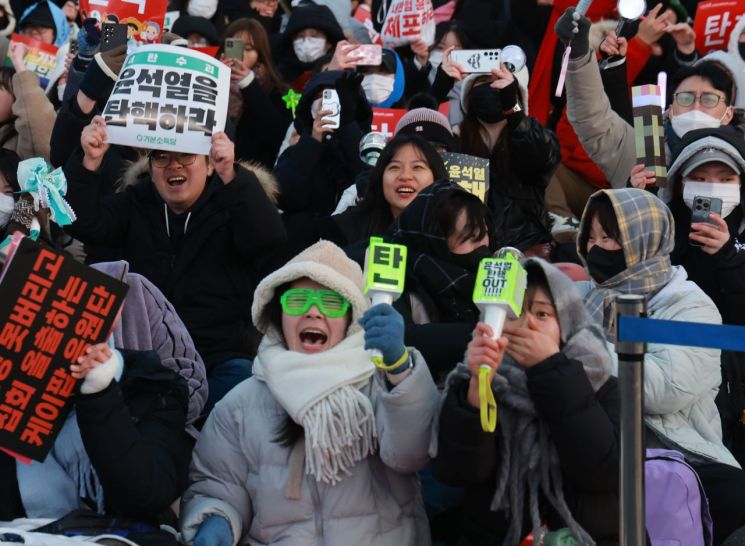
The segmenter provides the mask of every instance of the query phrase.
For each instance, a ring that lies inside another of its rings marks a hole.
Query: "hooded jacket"
[[[51,20],[47,20],[47,25],[55,30],[55,39],[53,43],[56,46],[63,46],[67,41],[71,33],[71,29],[67,23],[66,17],[60,8],[55,4],[49,0],[42,0],[30,6],[24,10],[19,20],[19,27],[23,27],[25,23],[35,17],[34,10],[41,9],[46,11],[47,7],[51,15]]]
[[[370,129],[372,112],[361,91],[349,102],[355,104],[355,112],[345,112],[345,98],[340,95],[342,105],[341,126],[322,142],[315,140],[312,135],[313,119],[311,113],[312,104],[321,89],[338,87],[337,80],[341,80],[342,72],[335,71],[317,73],[308,83],[296,110],[294,125],[300,137],[297,143],[285,149],[279,157],[273,172],[279,183],[280,188],[279,207],[286,213],[308,213],[314,216],[326,216],[332,213],[344,190],[352,184],[364,165],[359,157],[359,141]]]
[[[303,63],[297,57],[293,48],[293,41],[295,34],[307,28],[311,28],[323,31],[327,37],[327,43],[331,45],[331,52],[338,41],[344,39],[344,34],[329,7],[312,4],[306,4],[293,9],[286,27],[280,38],[274,53],[278,68],[282,76],[283,80],[292,84],[304,73],[312,69],[317,61]]]
[[[206,423],[194,452],[190,476],[191,484],[182,499],[181,528],[185,543],[191,545],[201,523],[212,514],[224,517],[230,522],[234,543],[258,545],[287,545],[300,546],[365,544],[371,546],[430,546],[430,536],[416,472],[427,463],[431,426],[437,411],[438,395],[424,361],[416,350],[412,350],[415,365],[412,373],[391,390],[380,372],[375,372],[359,390],[371,401],[375,416],[379,448],[356,463],[348,476],[332,486],[303,471],[303,441],[298,439],[291,447],[277,441],[278,432],[289,419],[288,414],[264,382],[253,377],[241,383],[217,404]],[[272,325],[263,325],[259,319],[278,287],[299,278],[307,277],[344,295],[351,303],[351,320],[346,339],[360,331],[357,320],[369,305],[362,292],[362,270],[334,245],[323,240],[297,256],[261,282],[254,297],[253,316],[271,342],[277,341],[278,334]]]
[[[83,168],[82,153],[79,149],[68,161],[65,171],[68,182],[68,200],[78,216],[68,232],[86,244],[106,245],[121,249],[122,257],[128,261],[133,272],[140,273],[158,287],[173,305],[186,326],[208,368],[227,359],[251,357],[250,319],[247,310],[262,261],[273,248],[285,242],[285,232],[279,214],[269,196],[274,188],[264,188],[256,175],[236,164],[236,179],[225,185],[215,173],[207,180],[204,191],[189,213],[175,215],[162,200],[146,170],[147,159],[134,164],[129,173],[132,177],[145,171],[135,184],[114,195],[101,196],[102,182],[95,173]],[[103,164],[100,172],[108,172]]]
[[[740,135],[727,127],[715,129],[701,129],[688,132],[674,153],[668,176],[668,186],[661,190],[660,195],[668,203],[678,228],[675,234],[675,247],[671,256],[672,263],[683,266],[691,279],[713,300],[722,315],[723,323],[745,325],[745,193],[742,188],[745,183],[745,143]],[[699,247],[690,245],[689,238],[692,210],[683,202],[681,185],[682,168],[687,160],[699,149],[713,147],[726,150],[732,157],[739,158],[741,174],[740,193],[740,205],[724,219],[728,226],[730,238],[718,252],[712,255],[702,252]]]
[[[384,101],[380,103],[370,105],[375,108],[392,108],[400,106],[399,103],[404,96],[404,92],[406,87],[406,79],[403,64],[399,55],[392,49],[386,49],[383,50],[383,56],[389,56],[395,61],[394,80],[394,84],[393,89],[389,97]]]
[[[675,227],[672,215],[661,201],[644,190],[627,189],[622,190],[604,190],[593,195],[588,203],[604,194],[610,197],[621,231],[621,244],[628,269],[597,286],[590,283],[582,283],[583,291],[595,289],[584,298],[590,313],[604,318],[607,339],[612,339],[615,331],[614,311],[610,300],[615,293],[644,295],[647,299],[648,318],[710,324],[721,324],[721,316],[711,299],[694,283],[687,279],[687,273],[681,266],[670,266],[669,254],[672,250]],[[714,400],[721,381],[720,350],[704,348],[649,343],[644,358],[644,397],[645,423],[655,436],[647,447],[661,446],[682,451],[692,463],[715,462],[740,467],[722,442],[721,421]],[[578,240],[589,230],[591,218],[583,217]],[[614,351],[613,375],[617,375],[617,362]],[[587,250],[578,249],[583,260]],[[598,312],[598,301],[604,302]]]
[[[572,281],[557,269],[543,260],[532,258],[524,262],[526,269],[543,273],[549,285],[561,331],[561,351],[530,368],[522,368],[515,363],[503,363],[492,385],[498,400],[498,412],[511,412],[512,433],[504,432],[499,418],[496,433],[486,433],[481,428],[479,411],[467,403],[469,373],[464,364],[459,364],[450,377],[439,421],[438,452],[434,464],[435,476],[448,484],[466,486],[460,544],[467,546],[503,543],[510,524],[510,513],[490,511],[502,465],[522,465],[526,485],[543,467],[535,468],[536,455],[547,457],[549,448],[532,435],[535,429],[547,431],[558,459],[564,499],[573,518],[599,544],[618,544],[618,438],[619,417],[617,383],[610,375],[611,361],[600,329],[592,323],[584,309],[582,300]],[[538,507],[552,530],[569,525],[545,497],[540,493]],[[520,433],[525,456],[519,459],[505,442]],[[527,419],[531,428],[523,429],[512,415],[523,413],[531,403],[536,413]],[[524,392],[513,378],[525,375]],[[529,520],[526,507],[523,529],[527,534]],[[515,505],[512,510],[520,515],[524,507]],[[528,505],[527,490],[522,505]]]
[[[114,329],[114,346],[137,351],[154,351],[158,353],[163,366],[179,374],[187,383],[189,390],[189,409],[186,423],[189,431],[195,438],[198,434],[192,425],[201,415],[208,393],[205,367],[184,324],[169,301],[165,297],[159,289],[143,276],[129,271],[129,265],[126,261],[94,263],[94,268],[127,283],[129,288],[120,317]]]

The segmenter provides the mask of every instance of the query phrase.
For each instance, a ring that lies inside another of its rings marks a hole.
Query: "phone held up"
[[[355,64],[359,66],[378,66],[382,64],[382,46],[375,44],[362,44],[355,49],[353,53],[355,57]]]
[[[244,42],[242,39],[234,38],[226,38],[225,42],[224,53],[224,57],[227,59],[235,59],[241,61],[243,60],[244,46]]]
[[[337,129],[340,125],[340,104],[338,94],[335,89],[324,89],[322,93],[321,110],[324,111],[330,111],[331,113],[324,116],[323,120],[332,122],[324,126],[327,128]]]
[[[707,223],[713,225],[718,225],[715,221],[709,217],[709,213],[715,213],[721,216],[722,204],[722,200],[718,198],[707,197],[703,196],[695,196],[693,202],[693,206],[691,219],[691,223]],[[689,239],[689,244],[692,246],[704,246],[701,244]]]
[[[128,25],[115,23],[103,23],[102,27],[100,49],[101,52],[105,52],[117,48],[118,46],[127,45],[128,37]]]

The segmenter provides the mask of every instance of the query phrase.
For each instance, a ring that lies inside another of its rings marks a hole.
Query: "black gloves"
[[[571,49],[570,58],[575,59],[585,56],[589,50],[589,32],[591,24],[590,19],[575,13],[575,8],[572,7],[567,9],[557,21],[554,30],[561,41],[566,45],[571,45]]]
[[[340,125],[345,125],[355,121],[357,109],[362,98],[361,84],[363,77],[360,73],[346,71],[336,82],[335,87],[337,91],[339,99],[341,116],[340,121]]]

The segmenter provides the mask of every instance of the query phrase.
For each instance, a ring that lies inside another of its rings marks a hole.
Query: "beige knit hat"
[[[362,271],[358,264],[347,257],[343,250],[331,242],[322,240],[300,253],[279,269],[275,271],[262,280],[255,291],[252,309],[253,322],[262,333],[267,334],[259,324],[259,320],[266,306],[272,299],[278,286],[303,278],[308,278],[338,292],[350,302],[352,307],[352,320],[347,334],[352,334],[362,329],[357,321],[370,305],[362,290],[364,281]]]

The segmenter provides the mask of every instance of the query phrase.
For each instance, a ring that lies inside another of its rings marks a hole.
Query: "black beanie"
[[[46,0],[38,3],[36,7],[21,21],[20,26],[23,28],[28,25],[32,25],[41,27],[52,28],[55,32],[56,36],[56,25],[48,3]]]

